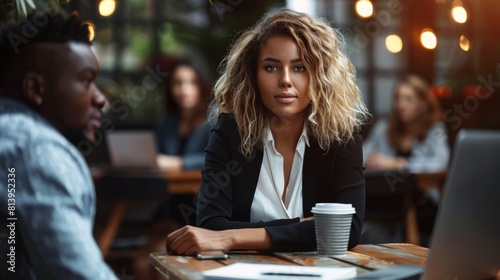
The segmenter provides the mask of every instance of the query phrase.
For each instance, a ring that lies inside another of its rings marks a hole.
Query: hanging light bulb
[[[99,14],[102,16],[106,17],[112,15],[114,12],[116,7],[116,3],[115,0],[101,0],[99,4]]]
[[[470,41],[463,35],[461,35],[459,41],[460,48],[464,51],[468,52],[471,46],[470,45]]]
[[[460,0],[456,0],[453,2],[453,6],[451,11],[451,15],[452,19],[458,23],[465,23],[467,20],[467,12],[463,5],[462,1]]]
[[[390,34],[392,35],[387,36],[385,42],[386,47],[389,51],[393,53],[397,53],[401,51],[403,47],[403,43],[401,37],[395,34]]]
[[[421,42],[424,47],[428,49],[432,49],[436,48],[437,44],[437,39],[435,35],[432,30],[432,29],[427,28],[423,30],[420,36]]]
[[[373,5],[370,0],[358,0],[355,5],[355,9],[357,14],[361,17],[363,18],[367,18],[373,15]]]

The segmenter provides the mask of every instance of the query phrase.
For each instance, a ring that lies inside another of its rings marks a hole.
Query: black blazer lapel
[[[321,202],[324,194],[323,186],[325,185],[325,170],[326,159],[331,157],[329,155],[331,151],[325,155],[325,151],[320,148],[317,142],[313,140],[314,141],[310,141],[310,147],[306,146],[303,167],[302,185],[303,207],[304,218],[312,215],[311,210],[316,202]]]

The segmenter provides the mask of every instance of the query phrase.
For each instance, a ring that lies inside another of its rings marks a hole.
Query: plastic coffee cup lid
[[[316,203],[316,204],[312,209],[311,213],[322,214],[353,214],[356,212],[354,207],[352,207],[352,204],[332,203]]]

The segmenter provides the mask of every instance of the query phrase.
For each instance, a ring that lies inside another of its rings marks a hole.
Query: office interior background
[[[98,83],[108,97],[109,103],[105,110],[109,128],[122,127],[152,127],[164,110],[164,78],[170,65],[179,57],[187,57],[202,61],[215,81],[219,75],[218,66],[231,43],[238,33],[254,24],[268,10],[283,6],[325,18],[344,35],[346,52],[357,70],[358,85],[374,118],[385,118],[390,114],[394,89],[398,79],[409,73],[421,75],[432,84],[433,93],[438,97],[443,107],[443,121],[447,124],[451,145],[459,129],[464,127],[500,129],[500,115],[496,111],[500,104],[498,93],[500,82],[500,0],[468,0],[295,0],[282,1],[218,0],[93,0],[74,1],[64,0],[33,1],[37,9],[55,10],[69,13],[75,10],[91,23],[94,49],[100,62],[101,71]],[[20,17],[19,11],[32,9],[30,1],[18,0],[3,2],[0,17],[1,22]],[[146,76],[154,77],[156,84],[144,84]]]

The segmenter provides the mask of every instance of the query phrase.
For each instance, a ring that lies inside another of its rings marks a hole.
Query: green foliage
[[[37,10],[44,11],[51,11],[66,14],[66,7],[69,1],[61,0],[62,1],[52,0],[8,0],[0,2],[0,27],[4,25],[6,22],[13,21],[18,21],[26,17],[29,12]]]

